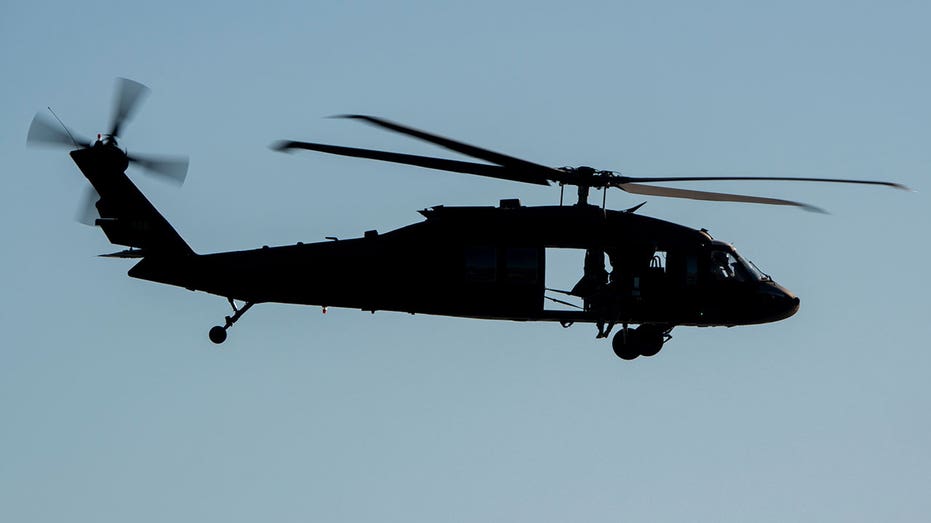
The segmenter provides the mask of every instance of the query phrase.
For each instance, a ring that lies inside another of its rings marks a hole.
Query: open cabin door
[[[584,310],[583,298],[570,294],[583,277],[586,250],[569,248],[546,248],[545,253],[546,266],[545,277],[544,311],[575,311]]]

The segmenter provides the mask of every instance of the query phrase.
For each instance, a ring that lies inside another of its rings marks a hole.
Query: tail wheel
[[[209,338],[213,343],[217,344],[221,344],[226,340],[227,336],[227,332],[225,328],[221,326],[215,326],[210,329],[208,334]]]
[[[253,306],[255,302],[247,302],[241,307],[237,307],[233,298],[227,298],[231,307],[233,310],[233,316],[225,316],[225,324],[222,326],[215,326],[210,329],[208,333],[209,339],[216,344],[222,344],[227,338],[227,330],[232,327],[235,322]]]

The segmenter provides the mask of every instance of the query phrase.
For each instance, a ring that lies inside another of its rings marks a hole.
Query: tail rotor
[[[107,134],[99,135],[97,140],[93,141],[73,132],[55,116],[55,122],[43,113],[37,113],[33,119],[27,134],[26,145],[36,147],[62,147],[72,149],[86,149],[92,147],[107,147],[110,153],[118,155],[126,162],[136,166],[144,173],[152,177],[176,186],[181,186],[186,178],[189,162],[187,157],[178,156],[145,155],[136,153],[130,154],[118,147],[119,134],[135,114],[141,104],[150,92],[149,88],[138,82],[124,78],[117,78],[114,99],[114,106]],[[98,216],[96,206],[99,196],[94,188],[90,188],[83,198],[76,219],[82,223],[93,225]]]

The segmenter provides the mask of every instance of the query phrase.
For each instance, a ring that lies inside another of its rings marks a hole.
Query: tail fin
[[[145,197],[126,175],[125,170],[128,164],[125,154],[108,146],[97,145],[70,152],[72,158],[100,196],[96,206],[101,217],[94,222],[104,231],[111,243],[128,247],[132,250],[112,254],[116,257],[140,257],[157,256],[173,257],[194,256],[194,252],[176,231]]]

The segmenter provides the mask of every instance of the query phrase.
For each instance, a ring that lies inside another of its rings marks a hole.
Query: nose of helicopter
[[[759,290],[760,303],[765,315],[764,321],[768,322],[777,321],[788,318],[795,314],[798,310],[800,306],[800,299],[787,289],[774,282],[766,282]]]

